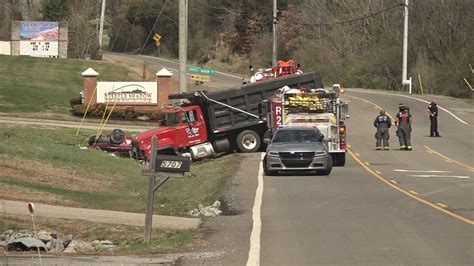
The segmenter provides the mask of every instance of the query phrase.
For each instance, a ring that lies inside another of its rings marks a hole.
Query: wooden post
[[[149,183],[147,195],[147,203],[145,219],[145,232],[144,239],[145,243],[149,243],[151,239],[152,223],[153,213],[154,191],[155,175],[147,177],[149,178]],[[157,137],[153,135],[151,143],[152,147],[151,152],[152,152],[150,162],[149,161],[150,167],[150,171],[154,171],[155,167],[155,163],[157,151]]]
[[[421,93],[422,96],[423,94],[423,88],[420,74],[418,74],[419,81]]]

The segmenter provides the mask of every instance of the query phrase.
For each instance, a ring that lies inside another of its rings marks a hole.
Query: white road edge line
[[[265,153],[261,153],[261,158],[259,166],[258,177],[258,183],[255,195],[254,205],[252,211],[253,224],[250,239],[250,246],[247,264],[247,266],[251,266],[260,265],[260,249],[261,223],[261,209],[263,194],[263,172],[262,163]]]
[[[421,99],[411,96],[399,94],[391,93],[379,92],[375,92],[357,89],[350,89],[350,90],[369,93],[383,94],[395,96],[399,96],[416,100],[426,103],[430,104],[430,102],[425,100]],[[466,125],[471,126],[470,124],[464,121],[460,118],[455,115],[450,111],[438,105],[439,106],[437,107],[446,112],[462,123]]]
[[[471,177],[469,176],[460,176],[452,175],[454,176],[446,175],[409,175],[407,176],[414,177],[444,177],[446,178],[453,177],[461,179],[468,179]]]
[[[412,170],[398,169],[394,169],[394,171],[399,172],[405,172],[422,173],[449,173],[452,171],[435,170]]]

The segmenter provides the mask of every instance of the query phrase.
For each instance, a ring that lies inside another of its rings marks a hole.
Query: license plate
[[[175,161],[163,160],[160,166],[160,167],[164,168],[179,169],[180,169],[183,163],[184,162],[179,161]]]

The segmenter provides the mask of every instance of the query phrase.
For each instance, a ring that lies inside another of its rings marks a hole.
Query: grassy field
[[[88,136],[96,132],[85,131],[76,137],[74,129],[68,129],[48,127],[7,125],[0,124],[0,199],[16,200],[77,207],[145,213],[147,181],[140,173],[146,167],[129,158],[117,157],[104,152],[86,147]],[[154,214],[181,216],[187,216],[187,212],[200,204],[209,205],[220,199],[227,181],[236,171],[238,164],[238,155],[229,155],[220,158],[193,164],[191,168],[191,174],[186,177],[172,177],[155,194]],[[154,230],[152,243],[146,245],[142,243],[143,228],[116,225],[112,226],[108,225],[55,219],[37,218],[37,226],[47,230],[55,230],[74,235],[76,239],[86,240],[105,239],[111,240],[119,246],[118,253],[134,253],[178,252],[192,248],[200,243],[198,230]],[[28,217],[0,215],[0,233],[9,229],[26,229],[31,227]]]
[[[88,136],[95,133],[86,131],[75,137],[75,129],[63,129],[43,127],[0,125],[0,184],[5,189],[0,190],[0,198],[88,208],[113,210],[133,212],[144,212],[147,181],[140,173],[146,167],[129,158],[115,157],[103,152],[86,148]],[[162,186],[156,196],[155,214],[186,216],[188,210],[196,208],[199,203],[207,205],[219,199],[225,185],[226,180],[235,173],[237,162],[236,155],[229,155],[210,161],[192,165],[191,177],[173,177]]]
[[[109,81],[128,80],[129,73],[124,67],[88,60],[82,60],[39,58],[20,56],[8,56],[0,55],[0,71],[1,75],[0,84],[0,112],[23,114],[36,114],[40,113],[47,116],[51,114],[60,115],[68,115],[70,110],[69,101],[71,98],[78,97],[83,85],[83,81],[81,73],[89,67],[91,67],[99,73],[98,79]]]
[[[131,159],[113,156],[104,152],[87,148],[88,137],[96,132],[83,130],[79,136],[74,135],[76,130],[53,127],[0,124],[0,199],[15,200],[76,207],[144,213],[146,204],[147,179],[140,174],[146,167]],[[25,116],[37,118],[72,119],[69,113],[69,99],[78,96],[82,88],[83,77],[79,74],[89,67],[94,68],[99,74],[99,79],[107,81],[136,79],[136,75],[129,73],[124,67],[93,61],[4,56],[0,56],[0,113],[16,116]],[[220,199],[228,178],[235,174],[238,164],[238,155],[230,155],[219,158],[192,164],[191,174],[186,177],[172,177],[155,194],[154,214],[181,216],[187,216],[188,211],[195,208],[200,204],[209,205]],[[199,243],[199,233],[194,230],[182,230],[176,231],[154,230],[152,243],[148,245],[142,244],[143,228],[104,225],[85,222],[51,219],[39,219],[38,225],[44,229],[53,229],[76,236],[76,239],[91,240],[92,236],[101,235],[119,245],[121,253],[171,252],[189,249]],[[0,214],[0,233],[8,229],[22,229],[31,227],[28,219],[24,217]]]

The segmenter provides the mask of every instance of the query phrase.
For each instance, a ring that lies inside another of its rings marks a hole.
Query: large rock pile
[[[37,250],[38,247],[42,251],[50,253],[85,253],[83,254],[105,251],[113,251],[116,247],[110,240],[96,240],[91,242],[87,242],[73,239],[73,235],[64,235],[63,237],[59,237],[56,231],[49,232],[45,230],[38,231],[36,235],[30,230],[21,230],[17,231],[9,230],[0,235],[0,252],[13,251],[20,251]]]

